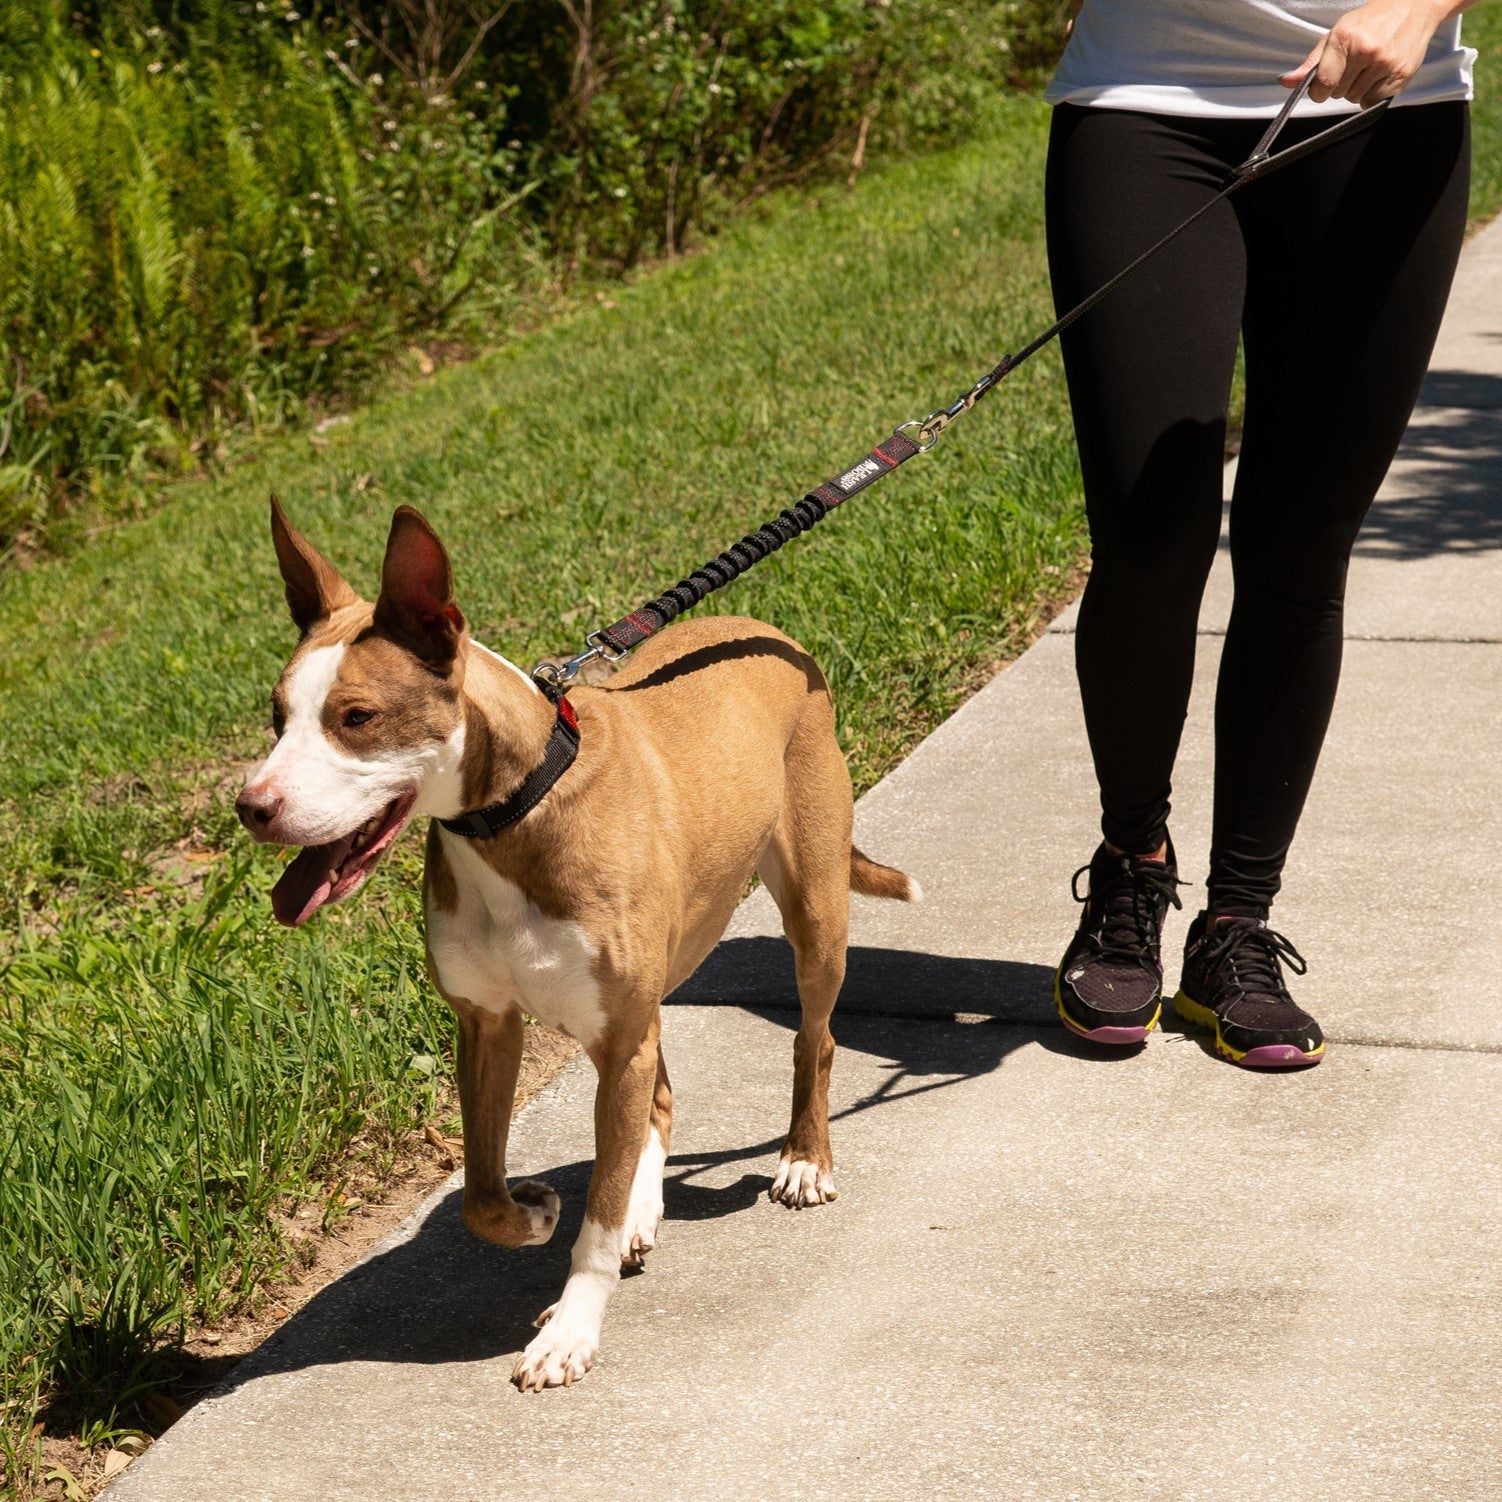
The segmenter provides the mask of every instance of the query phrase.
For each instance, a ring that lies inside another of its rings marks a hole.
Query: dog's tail
[[[922,890],[917,882],[896,868],[872,861],[857,848],[852,845],[850,864],[850,883],[852,891],[868,896],[916,903],[922,901]]]

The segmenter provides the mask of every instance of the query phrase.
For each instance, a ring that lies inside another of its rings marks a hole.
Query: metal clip
[[[578,674],[583,665],[597,657],[606,655],[600,648],[592,645],[588,650],[561,663],[539,662],[532,668],[532,676],[560,689],[572,681]]]
[[[919,453],[925,453],[931,450],[936,444],[938,440],[938,432],[927,433],[926,426],[922,421],[913,419],[898,425],[894,431],[905,434],[907,429],[917,429],[919,435],[917,439],[909,440],[914,442]]]
[[[615,650],[604,636],[603,629],[598,629],[586,635],[585,639],[591,651],[584,656],[597,655],[612,663],[622,660],[627,656],[630,649]],[[576,660],[582,662],[586,658],[581,658]]]

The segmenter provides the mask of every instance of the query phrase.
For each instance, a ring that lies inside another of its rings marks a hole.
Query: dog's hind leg
[[[821,715],[813,704],[789,747],[787,788],[782,814],[757,869],[779,908],[794,954],[802,1021],[794,1042],[794,1081],[790,1131],[770,1193],[772,1199],[797,1209],[836,1198],[828,1124],[828,1085],[835,1044],[828,1025],[844,980],[848,934],[852,808],[849,775],[833,733],[832,711]]]
[[[515,1006],[493,1011],[453,1001],[459,1023],[457,1056],[459,1088],[464,1132],[465,1183],[463,1193],[463,1219],[470,1231],[484,1240],[510,1247],[547,1243],[556,1228],[561,1208],[559,1197],[546,1185],[528,1180],[508,1190],[505,1171],[507,1139],[523,1047],[523,1018]]]
[[[643,1037],[607,1036],[591,1053],[599,1074],[596,1098],[596,1156],[583,1226],[573,1248],[570,1274],[559,1301],[539,1317],[540,1330],[516,1362],[512,1378],[523,1390],[570,1384],[588,1372],[598,1353],[603,1314],[610,1295],[619,1280],[622,1263],[631,1259],[631,1241],[628,1224],[633,1188],[649,1137],[659,1070],[659,1026],[653,997],[653,1017]],[[629,1003],[614,1015],[640,1015],[642,1010]]]

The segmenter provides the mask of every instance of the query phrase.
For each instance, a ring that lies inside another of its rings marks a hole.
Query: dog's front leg
[[[645,1149],[658,1071],[659,1022],[654,1018],[645,1036],[635,1040],[604,1040],[598,1052],[592,1050],[599,1073],[596,1101],[596,1156],[583,1226],[573,1248],[570,1274],[559,1301],[539,1317],[540,1332],[525,1349],[514,1368],[513,1379],[523,1390],[570,1384],[589,1370],[598,1353],[604,1308],[619,1279],[623,1261],[632,1257],[631,1228],[627,1225],[633,1185]]]
[[[559,1197],[546,1185],[529,1180],[508,1191],[506,1179],[506,1147],[523,1047],[524,1022],[515,1005],[493,1012],[456,1001],[453,1005],[459,1020],[457,1059],[464,1142],[465,1177],[462,1216],[468,1229],[483,1240],[510,1247],[547,1243],[556,1228],[561,1208]]]

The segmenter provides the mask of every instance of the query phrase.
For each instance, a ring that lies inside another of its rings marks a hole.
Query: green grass
[[[1483,0],[1463,17],[1463,34],[1466,44],[1480,51],[1476,72],[1476,99],[1473,106],[1472,224],[1479,224],[1502,210],[1502,0]]]
[[[0,1426],[14,1479],[30,1464],[25,1435],[39,1400],[62,1391],[93,1436],[132,1421],[132,1397],[162,1375],[150,1352],[190,1321],[218,1318],[288,1262],[278,1214],[306,1199],[337,1215],[339,1177],[352,1153],[375,1161],[430,1111],[447,1066],[448,1020],[422,978],[413,840],[360,900],[294,934],[274,929],[265,897],[280,864],[239,838],[229,806],[236,766],[264,750],[268,690],[292,643],[266,527],[266,491],[368,591],[394,505],[418,504],[447,537],[475,634],[520,662],[570,647],[860,454],[896,421],[925,414],[1048,320],[1039,205],[1046,111],[1017,99],[986,141],[867,176],[858,186],[784,198],[738,224],[711,253],[665,269],[480,362],[363,410],[321,440],[277,439],[220,481],[181,486],[151,519],[104,535],[79,555],[0,580],[0,1217]],[[812,648],[832,678],[856,782],[869,784],[960,699],[982,665],[1012,650],[1035,625],[1040,599],[1063,589],[1084,548],[1077,473],[1056,352],[1028,364],[939,447],[760,568],[713,605],[770,619]],[[1502,115],[1491,101],[1477,108],[1477,217],[1502,203]],[[1498,34],[1495,4],[1471,23],[1472,36]]]

